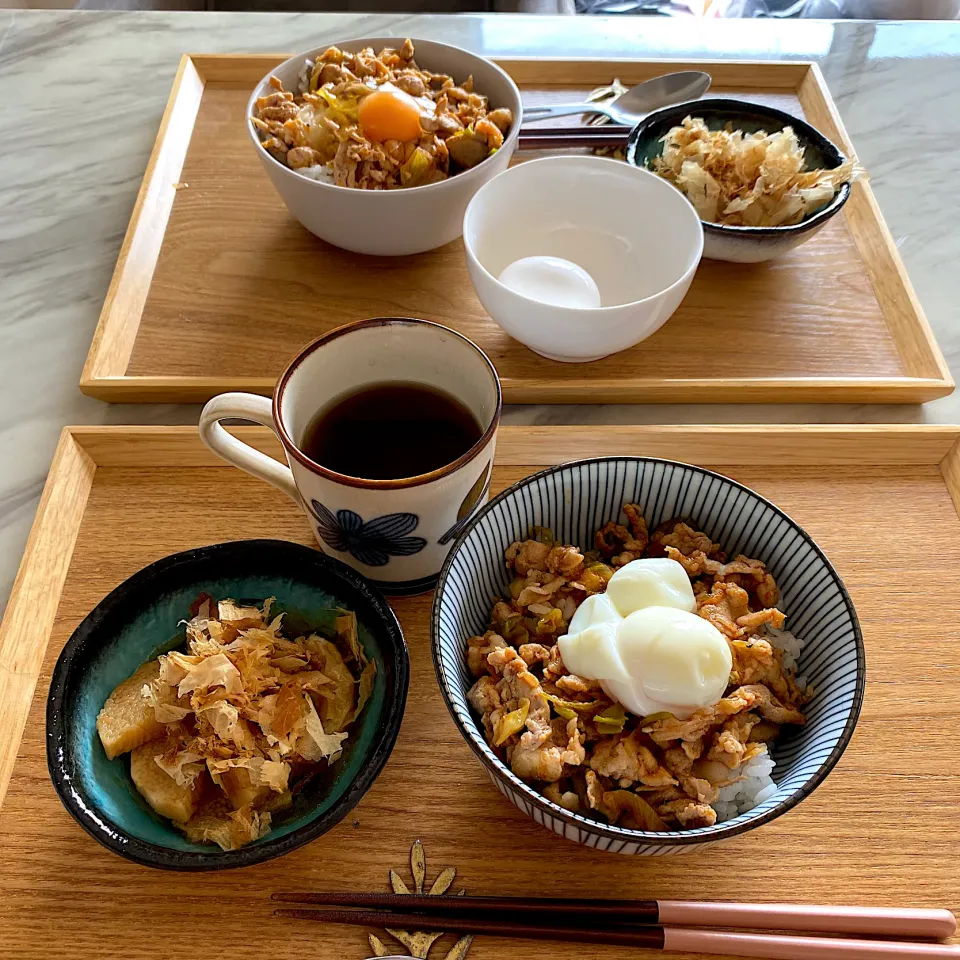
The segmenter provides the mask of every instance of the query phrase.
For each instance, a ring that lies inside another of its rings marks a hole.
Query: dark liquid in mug
[[[427,473],[451,463],[468,451],[482,435],[483,431],[473,414],[454,397],[442,390],[412,382],[386,382],[368,385],[355,392],[341,396],[314,417],[304,434],[300,449],[314,462],[339,473],[358,478],[377,480],[407,478]]]

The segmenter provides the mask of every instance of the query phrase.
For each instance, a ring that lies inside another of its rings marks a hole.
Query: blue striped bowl
[[[865,655],[857,616],[844,585],[816,542],[780,509],[737,482],[697,466],[650,458],[610,457],[567,463],[536,474],[505,490],[480,511],[449,554],[437,585],[432,614],[432,651],[440,688],[455,722],[500,792],[538,823],[573,841],[624,854],[663,855],[692,850],[708,842],[740,835],[787,812],[823,782],[846,748],[858,718],[864,690]],[[610,826],[567,811],[551,802],[515,776],[492,751],[465,698],[473,681],[466,664],[466,638],[486,631],[493,598],[505,594],[508,582],[502,554],[511,541],[525,538],[532,525],[549,527],[562,542],[589,546],[598,527],[618,517],[625,502],[641,503],[650,528],[674,516],[690,518],[731,556],[740,553],[765,561],[781,588],[788,629],[806,642],[798,669],[816,688],[804,728],[789,729],[774,742],[776,795],[746,813],[715,826],[665,834]]]

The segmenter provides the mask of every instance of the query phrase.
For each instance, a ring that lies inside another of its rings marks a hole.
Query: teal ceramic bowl
[[[805,154],[806,169],[834,169],[846,161],[846,157],[835,144],[814,127],[803,120],[776,108],[731,98],[704,98],[667,107],[649,114],[632,131],[627,142],[626,161],[632,165],[652,170],[655,160],[663,151],[662,137],[689,116],[701,117],[710,130],[722,130],[727,123],[749,134],[765,129],[769,134],[791,126]],[[757,263],[779,257],[811,238],[839,211],[848,199],[851,188],[848,182],[842,185],[831,200],[797,224],[765,227],[723,225],[701,220],[704,232],[703,258],[744,263]]]
[[[62,803],[79,824],[105,847],[133,861],[153,867],[180,870],[209,870],[251,865],[285,854],[315,839],[339,822],[368,790],[389,758],[401,725],[409,679],[409,658],[399,622],[380,593],[359,573],[313,549],[283,541],[251,540],[216,544],[165,557],[138,572],[105,597],[77,628],[63,649],[54,670],[48,699],[46,728],[48,770]],[[96,730],[96,716],[112,690],[143,663],[185,643],[182,619],[199,593],[257,602],[274,595],[289,624],[320,629],[332,621],[331,607],[343,606],[357,613],[360,638],[366,652],[378,665],[373,695],[354,727],[339,761],[306,783],[289,810],[275,817],[271,831],[258,841],[233,852],[189,842],[169,821],[155,813],[137,791],[129,774],[129,754],[108,761]]]

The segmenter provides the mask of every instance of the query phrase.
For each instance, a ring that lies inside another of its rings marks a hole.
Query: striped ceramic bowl
[[[437,587],[432,614],[432,653],[441,690],[456,724],[501,793],[540,824],[569,839],[593,847],[628,854],[662,855],[692,850],[708,842],[735,836],[771,821],[795,806],[822,782],[840,758],[853,733],[863,698],[865,667],[864,649],[856,614],[845,587],[817,543],[777,507],[735,481],[696,466],[650,458],[616,457],[579,461],[554,467],[521,481],[497,496],[477,515],[448,556]],[[808,724],[786,731],[774,744],[776,793],[748,812],[717,825],[665,834],[610,826],[570,812],[544,798],[510,771],[489,746],[465,696],[472,682],[466,663],[466,638],[486,631],[492,598],[505,594],[508,582],[502,554],[512,541],[524,538],[532,526],[549,527],[563,543],[590,544],[597,528],[617,517],[624,502],[641,503],[650,528],[673,516],[691,518],[732,556],[739,553],[765,561],[784,594],[780,606],[788,616],[787,628],[805,641],[798,669],[817,690],[807,709]]]

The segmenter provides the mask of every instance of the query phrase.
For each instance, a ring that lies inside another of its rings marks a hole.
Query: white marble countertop
[[[78,423],[193,423],[198,409],[190,406],[111,406],[81,396],[76,385],[181,53],[188,52],[284,52],[351,36],[394,34],[445,40],[485,54],[630,57],[796,59],[819,61],[847,128],[870,174],[879,202],[955,378],[960,380],[960,242],[958,197],[960,114],[954,94],[960,89],[960,23],[887,23],[754,20],[704,21],[685,19],[496,16],[401,16],[342,14],[160,13],[0,10],[0,305],[0,399],[0,604],[7,598],[61,427]],[[505,423],[960,421],[960,394],[923,406],[553,406],[508,408]]]

